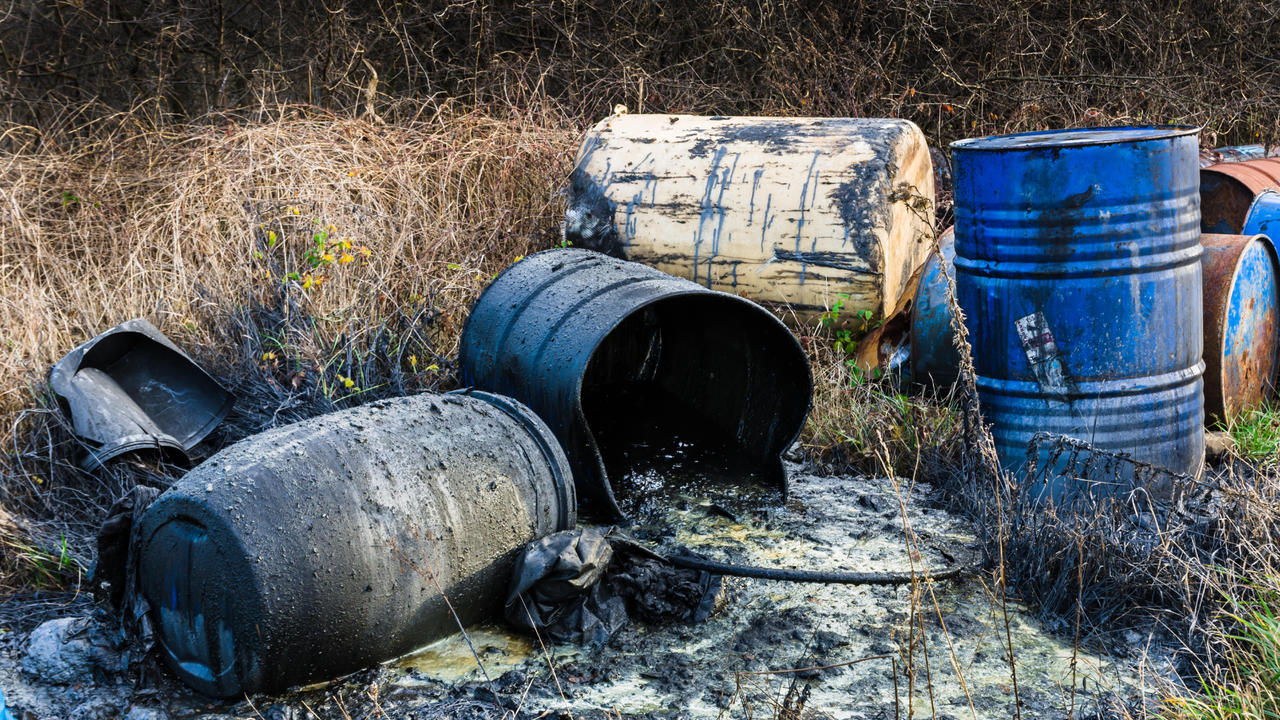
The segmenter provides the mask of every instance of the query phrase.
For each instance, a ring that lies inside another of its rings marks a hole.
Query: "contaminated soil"
[[[132,720],[254,718],[270,720],[467,717],[657,717],[1008,718],[1054,718],[1091,715],[1107,704],[1141,701],[1169,671],[1169,649],[1158,639],[1132,630],[1079,642],[1067,631],[1051,632],[1013,597],[999,597],[992,574],[976,569],[959,580],[894,587],[806,584],[726,577],[715,615],[701,625],[633,623],[600,647],[553,646],[517,633],[498,623],[480,625],[393,662],[326,683],[224,704],[198,696],[154,663],[147,682],[136,684],[137,673],[96,673],[72,685],[51,685],[22,672],[22,662],[33,624],[16,625],[0,635],[0,683],[18,720],[103,720],[132,714]],[[823,476],[802,464],[787,463],[792,492],[784,502],[780,491],[726,481],[652,483],[630,476],[622,485],[647,488],[625,532],[662,553],[693,552],[724,562],[765,567],[841,571],[921,571],[980,564],[979,543],[964,520],[941,509],[931,487],[907,478]],[[67,605],[65,616],[85,615],[87,608],[82,598]],[[58,616],[57,604],[44,600],[43,618]]]

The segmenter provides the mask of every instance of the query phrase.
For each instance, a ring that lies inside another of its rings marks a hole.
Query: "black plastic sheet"
[[[505,612],[507,620],[518,628],[553,641],[598,646],[627,625],[633,617],[648,622],[702,622],[713,614],[720,589],[720,578],[701,571],[673,567],[664,557],[649,551],[612,528],[590,528],[556,533],[529,544],[518,558],[512,576]]]

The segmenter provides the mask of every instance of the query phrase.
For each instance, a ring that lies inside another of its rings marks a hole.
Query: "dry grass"
[[[884,455],[886,447],[892,471],[899,476],[912,477],[921,473],[921,462],[927,468],[956,465],[959,461],[960,441],[960,415],[957,396],[952,392],[939,397],[923,395],[896,376],[870,382],[849,365],[852,356],[834,347],[831,337],[820,335],[801,338],[808,352],[815,377],[813,404],[801,441],[827,471],[875,474],[885,472]]]
[[[9,379],[0,390],[0,410],[16,410],[30,403],[32,389],[62,353],[106,328],[132,317],[144,317],[213,366],[236,364],[245,350],[272,347],[268,337],[246,342],[224,337],[219,325],[232,315],[254,306],[280,307],[315,318],[311,337],[286,339],[299,360],[328,368],[335,343],[367,344],[389,317],[423,308],[434,313],[434,327],[417,350],[417,372],[435,363],[444,371],[469,301],[511,258],[548,246],[554,233],[559,189],[578,134],[563,118],[492,114],[443,107],[394,127],[281,110],[265,122],[213,122],[163,133],[123,121],[109,134],[69,148],[40,143],[30,128],[11,128],[10,136],[29,136],[31,143],[0,156],[0,307],[0,374]],[[329,225],[334,261],[313,269],[306,259],[314,233]],[[341,263],[343,251],[332,243],[350,237],[352,262]],[[329,280],[319,288],[303,289],[306,273]],[[405,353],[403,372],[416,372]]]
[[[217,117],[200,125],[159,132],[136,118],[117,117],[103,133],[73,145],[47,143],[34,128],[10,127],[7,136],[25,141],[0,157],[0,368],[0,413],[5,413],[0,505],[26,520],[20,531],[11,523],[0,524],[1,587],[64,581],[69,575],[39,571],[65,550],[86,568],[93,557],[95,528],[111,502],[138,482],[163,485],[183,469],[130,461],[91,476],[76,465],[83,452],[46,389],[47,368],[71,348],[125,319],[146,317],[223,381],[239,398],[234,412],[198,455],[265,428],[378,397],[450,387],[457,341],[470,304],[494,274],[518,257],[558,242],[559,192],[580,133],[565,117],[445,106],[424,108],[417,119],[391,126],[280,107],[259,122]]]
[[[537,0],[425,0],[327,5],[301,0],[194,1],[159,5],[148,0],[78,3],[35,0],[14,5],[0,19],[0,117],[57,133],[113,111],[136,110],[160,124],[186,122],[213,112],[293,103],[364,113],[371,108],[389,121],[413,116],[413,101],[439,96],[520,105],[545,95],[578,119],[598,118],[618,103],[655,112],[891,117],[912,119],[936,140],[1101,121],[1184,122],[1208,126],[1224,142],[1280,141],[1280,123],[1271,104],[1280,84],[1277,5],[1253,0],[1204,0],[1172,4],[1131,0],[1035,0],[1015,4],[997,0],[664,0],[576,0],[570,4]]]

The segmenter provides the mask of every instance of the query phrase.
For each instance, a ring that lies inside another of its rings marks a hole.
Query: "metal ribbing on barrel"
[[[1194,128],[1111,128],[1048,132],[961,141],[953,144],[956,210],[956,276],[958,301],[967,318],[983,415],[990,424],[1003,465],[1018,468],[1035,431],[1062,433],[1181,473],[1199,474],[1204,452],[1202,373],[1202,290],[1197,148]]]

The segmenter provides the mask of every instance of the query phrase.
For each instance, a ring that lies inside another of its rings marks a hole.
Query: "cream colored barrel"
[[[565,241],[644,264],[714,289],[769,303],[788,303],[800,322],[811,322],[843,294],[845,312],[871,310],[878,318],[896,302],[907,280],[928,255],[934,192],[931,162],[923,133],[910,121],[887,119],[752,118],[622,114],[609,117],[589,130],[575,162],[564,228]]]

